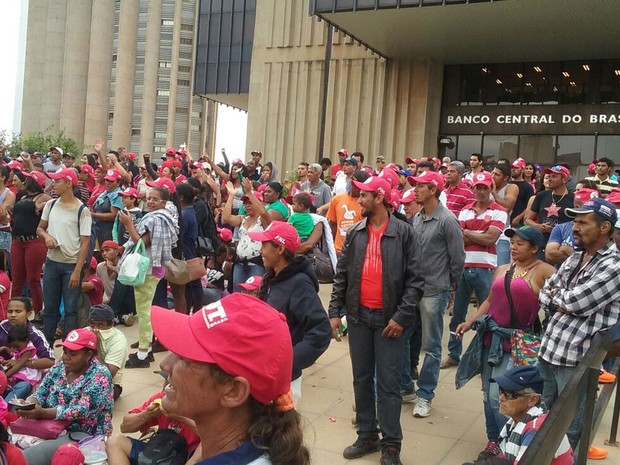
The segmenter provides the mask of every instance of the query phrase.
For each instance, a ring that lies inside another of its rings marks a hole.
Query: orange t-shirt
[[[340,253],[348,230],[352,225],[358,222],[362,219],[361,214],[361,207],[358,202],[358,198],[351,196],[347,193],[336,195],[330,202],[329,207],[326,217],[329,221],[336,223],[336,234],[334,238],[334,244],[337,253]]]
[[[371,308],[379,309],[383,308],[382,295],[383,287],[382,278],[382,268],[381,239],[387,227],[387,221],[380,229],[374,230],[370,224],[367,224],[368,238],[368,242],[361,276],[360,299],[360,305]]]

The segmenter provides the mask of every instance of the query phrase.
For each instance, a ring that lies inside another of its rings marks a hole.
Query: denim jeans
[[[358,437],[365,440],[376,438],[378,434],[377,417],[382,431],[381,448],[394,447],[400,450],[403,436],[400,423],[401,405],[400,383],[404,342],[403,336],[396,338],[389,338],[382,335],[385,325],[383,312],[359,306],[358,322],[349,322],[348,336],[352,366]],[[375,408],[375,386],[374,381],[376,371],[377,400]]]
[[[115,280],[113,292],[110,298],[109,305],[113,310],[116,318],[121,319],[123,315],[136,314],[136,309],[134,291],[134,287],[125,285],[116,280]]]
[[[42,315],[44,326],[44,334],[51,348],[54,345],[56,328],[61,318],[60,311],[61,298],[64,303],[64,334],[78,327],[77,315],[78,309],[78,302],[81,292],[81,276],[77,288],[71,288],[68,287],[70,277],[74,270],[76,265],[73,263],[61,263],[46,258],[45,267],[43,277],[43,294],[45,306]]]
[[[510,240],[498,240],[496,246],[496,251],[498,263],[497,265],[498,267],[505,264],[509,264],[511,259],[510,250]]]
[[[450,298],[450,291],[445,291],[438,294],[430,296],[424,296],[420,301],[419,305],[421,321],[422,337],[422,349],[425,353],[423,364],[418,377],[417,384],[418,388],[417,395],[431,401],[435,396],[434,391],[437,386],[439,375],[442,352],[443,320],[444,314]]]
[[[401,336],[404,340],[404,344],[402,358],[402,371],[400,385],[401,392],[408,393],[413,392],[414,388],[414,383],[412,377],[411,339],[414,333],[415,328],[420,323],[416,321],[413,326],[405,328]]]
[[[5,399],[7,402],[15,398],[25,399],[29,396],[32,391],[32,386],[29,382],[21,380],[23,381],[17,381],[12,387],[11,391],[6,394]]]
[[[474,292],[479,306],[487,298],[491,288],[494,271],[486,268],[465,268],[458,287],[456,291],[452,317],[449,326],[451,332],[448,345],[449,356],[456,361],[460,361],[460,356],[462,352],[462,340],[455,338],[454,333],[459,324],[465,322],[472,292]]]
[[[543,395],[542,400],[549,410],[566,386],[576,367],[568,366],[558,366],[550,364],[540,358],[537,363],[537,367],[544,382]],[[586,393],[582,390],[577,401],[577,406],[574,418],[567,431],[567,436],[572,448],[575,449],[579,442],[582,427],[585,405]]]
[[[482,358],[482,371],[481,375],[482,381],[483,399],[483,403],[485,418],[486,430],[488,441],[496,442],[503,427],[509,418],[499,412],[499,388],[496,382],[491,383],[490,379],[497,377],[503,374],[514,366],[510,352],[504,352],[501,362],[497,366],[492,366],[487,363],[489,352],[489,348],[485,347]]]
[[[238,292],[242,289],[238,287],[238,285],[245,282],[249,277],[254,276],[263,276],[266,270],[261,266],[253,264],[249,264],[235,263],[233,269],[233,283],[232,292]]]

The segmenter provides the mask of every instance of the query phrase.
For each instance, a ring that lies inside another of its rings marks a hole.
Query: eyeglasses
[[[504,396],[507,400],[513,400],[520,397],[526,397],[531,395],[531,393],[523,393],[512,391],[508,391],[501,388],[499,390],[499,394]]]

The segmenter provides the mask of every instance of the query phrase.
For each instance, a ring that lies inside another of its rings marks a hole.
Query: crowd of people
[[[106,151],[98,139],[80,161],[60,147],[4,158],[0,173],[0,351],[4,355],[3,419],[30,464],[51,464],[54,453],[84,437],[111,434],[111,415],[126,370],[150,368],[156,351],[172,352],[161,365],[164,389],[123,418],[121,433],[143,431],[152,426],[175,430],[184,442],[189,463],[231,453],[243,463],[306,464],[309,459],[294,406],[302,396],[302,372],[346,334],[350,349],[358,440],[343,450],[344,458],[355,459],[379,450],[381,465],[399,465],[403,436],[400,424],[402,404],[411,404],[414,418],[430,417],[441,370],[454,368],[458,388],[480,373],[488,444],[475,460],[480,463],[494,456],[516,464],[532,437],[515,444],[516,429],[537,430],[597,332],[616,328],[620,312],[620,221],[620,190],[611,159],[597,159],[590,177],[575,182],[567,165],[543,168],[523,159],[500,159],[487,169],[481,154],[472,154],[467,165],[447,158],[405,158],[403,166],[378,155],[373,166],[366,165],[364,153],[339,150],[337,165],[326,157],[319,163],[301,162],[291,179],[280,179],[275,164],[263,161],[261,150],[252,151],[249,160],[223,158],[218,164],[208,154],[195,158],[185,149],[168,148],[160,164],[121,149]],[[543,334],[537,366],[526,367],[528,384],[516,381],[510,340],[514,330],[529,330]],[[107,444],[110,465],[136,463],[149,444],[113,434]],[[569,464],[581,430],[583,398],[554,465]],[[43,439],[19,427],[24,420],[60,421],[69,434]],[[130,348],[120,326],[132,326],[137,318],[139,338]],[[334,283],[327,310],[318,295],[320,283]],[[450,311],[448,350],[443,347],[444,316]],[[463,334],[476,329],[473,343],[463,352]],[[62,348],[62,360],[55,361],[54,345]],[[545,311],[544,326],[539,322],[539,308]],[[180,281],[180,268],[190,277]],[[472,302],[478,309],[467,316]]]

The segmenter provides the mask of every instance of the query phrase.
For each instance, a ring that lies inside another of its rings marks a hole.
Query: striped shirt
[[[503,232],[507,219],[507,213],[505,209],[497,203],[492,201],[488,206],[486,210],[478,214],[474,209],[476,202],[473,202],[463,208],[458,217],[462,230],[469,230],[474,232],[483,233],[489,230],[489,228],[496,228]],[[487,246],[476,244],[465,245],[465,268],[484,268],[493,269],[497,267],[497,256],[495,244]]]
[[[601,248],[585,266],[581,266],[583,252],[575,252],[562,264],[557,272],[548,279],[540,293],[539,298],[542,307],[550,318],[541,345],[539,357],[552,365],[561,366],[577,366],[590,346],[591,340],[598,331],[609,329],[617,323],[620,315],[620,254],[612,239],[607,245]],[[574,272],[578,267],[582,267],[575,275]]]
[[[619,183],[615,180],[608,176],[606,180],[601,180],[597,175],[590,177],[586,177],[585,180],[592,181],[596,182],[598,190],[601,192],[601,196],[604,198],[609,194],[612,189],[619,187]]]
[[[464,207],[474,201],[475,201],[475,196],[467,181],[462,181],[458,186],[448,186],[445,190],[447,198],[447,207],[457,217]]]

